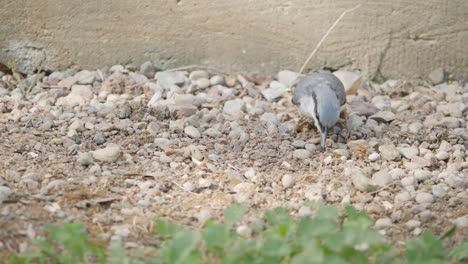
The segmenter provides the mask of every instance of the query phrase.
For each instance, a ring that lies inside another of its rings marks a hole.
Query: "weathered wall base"
[[[85,68],[94,68],[106,65],[133,63],[139,64],[150,59],[163,68],[194,64],[210,65],[226,72],[256,72],[273,74],[280,69],[298,70],[305,59],[329,27],[344,10],[363,2],[363,6],[345,17],[331,34],[308,67],[314,69],[321,67],[359,69],[371,76],[379,73],[385,78],[409,78],[423,76],[437,67],[443,67],[459,76],[468,77],[468,0],[390,0],[355,1],[351,0],[276,0],[262,1],[240,0],[134,0],[91,0],[71,1],[43,0],[39,1],[19,0],[2,0],[0,12],[0,62],[6,63],[9,57],[14,59],[20,70],[30,72],[40,64],[47,69],[61,69],[74,65]]]

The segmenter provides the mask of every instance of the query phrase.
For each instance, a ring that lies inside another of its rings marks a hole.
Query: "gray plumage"
[[[346,103],[346,95],[344,87],[340,80],[336,76],[329,72],[323,71],[313,73],[303,78],[297,85],[293,93],[292,102],[299,107],[299,111],[308,118],[314,119],[317,128],[321,134],[321,143],[322,149],[325,149],[326,139],[329,130],[335,125],[339,118],[340,110],[341,106]]]

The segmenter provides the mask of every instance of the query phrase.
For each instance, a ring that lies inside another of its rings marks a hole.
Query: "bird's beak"
[[[328,132],[328,128],[325,127],[322,133],[321,134],[321,146],[323,152],[326,148],[326,141]]]

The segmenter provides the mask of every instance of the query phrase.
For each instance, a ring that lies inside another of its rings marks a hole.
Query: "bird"
[[[321,148],[323,152],[326,147],[326,141],[329,130],[332,129],[339,119],[341,107],[346,103],[346,95],[344,87],[341,81],[332,73],[328,71],[320,71],[309,74],[300,80],[293,92],[292,103],[298,107],[301,114],[308,118],[313,119],[316,126],[321,135]]]

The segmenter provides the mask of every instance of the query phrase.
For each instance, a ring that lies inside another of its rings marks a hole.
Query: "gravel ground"
[[[380,85],[370,83],[350,88],[346,112],[347,118],[341,120],[328,140],[328,149],[324,152],[318,151],[319,135],[313,126],[301,118],[290,100],[289,86],[296,76],[294,72],[282,71],[276,77],[217,75],[203,70],[158,72],[148,61],[139,67],[117,65],[94,71],[78,71],[52,72],[38,78],[39,82],[25,98],[17,88],[20,84],[12,76],[0,73],[0,239],[0,251],[7,254],[27,249],[34,238],[42,234],[43,225],[75,221],[85,223],[89,231],[99,233],[108,240],[123,240],[127,248],[157,243],[152,232],[154,219],[161,217],[194,228],[199,228],[207,219],[220,217],[224,208],[234,202],[246,204],[250,209],[242,230],[261,217],[263,208],[287,207],[297,216],[310,214],[310,209],[302,204],[309,200],[342,206],[345,202],[367,211],[376,222],[375,228],[393,240],[400,241],[421,234],[426,228],[440,235],[456,225],[458,230],[448,243],[458,243],[468,238],[468,86],[455,82],[445,82],[437,71],[428,76],[437,86],[421,81],[389,81]],[[33,82],[34,76],[28,76],[26,82]]]

